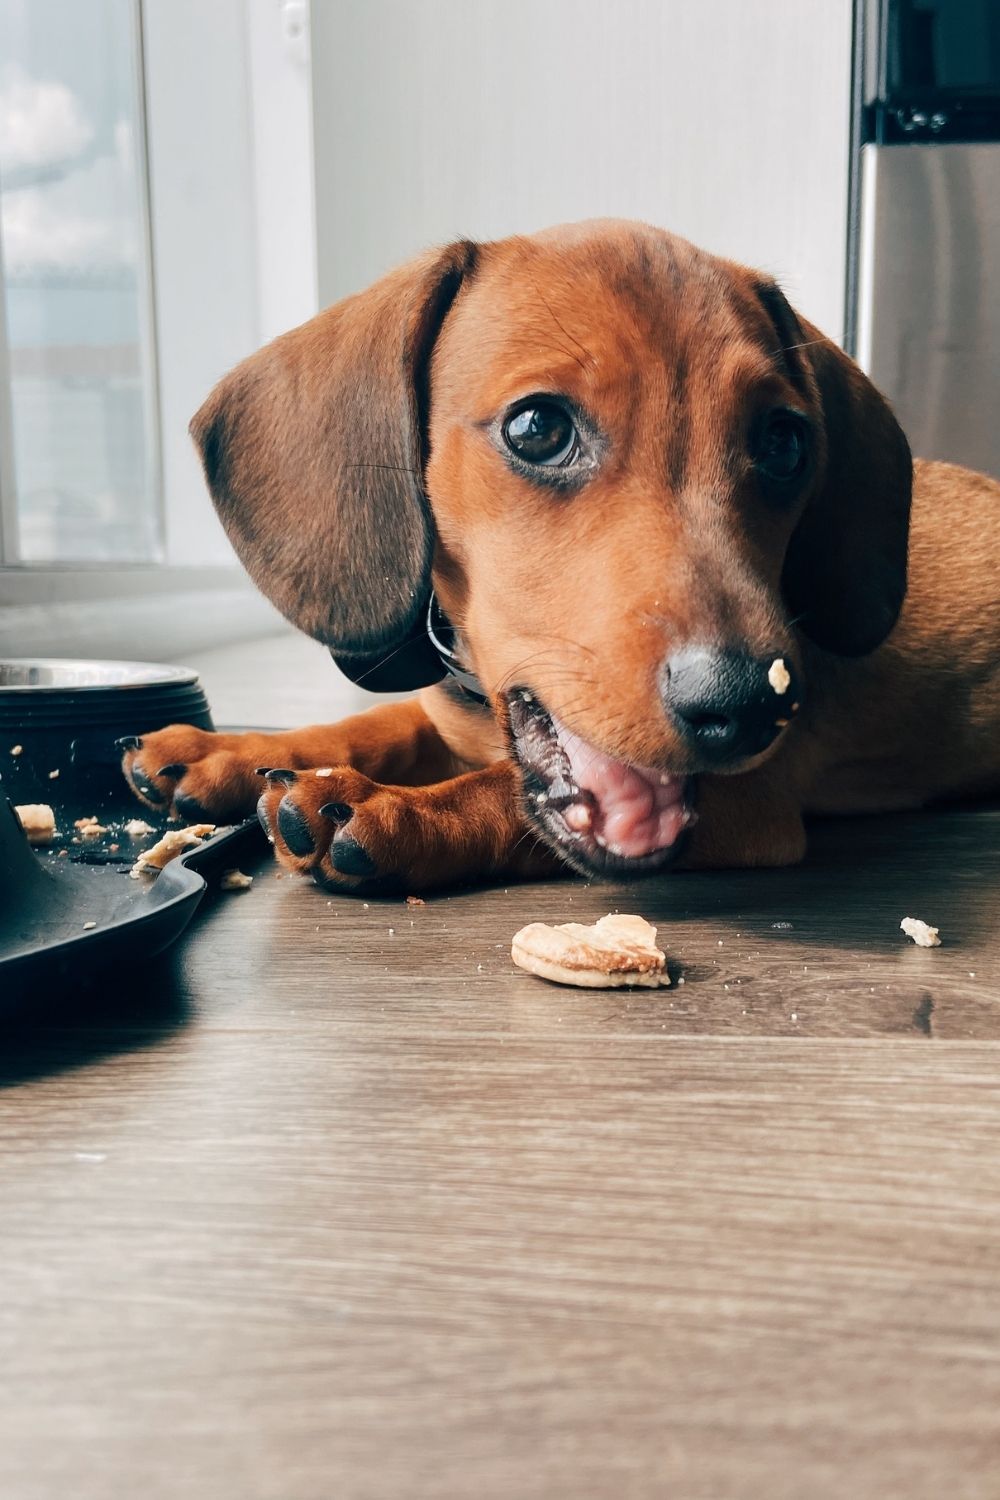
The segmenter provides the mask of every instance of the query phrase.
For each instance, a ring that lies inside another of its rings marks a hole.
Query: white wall
[[[243,0],[145,0],[144,33],[151,210],[168,562],[197,564],[229,561],[232,554],[211,506],[187,429],[189,420],[218,377],[257,343],[256,277],[253,250],[254,213],[246,71]]]
[[[312,316],[318,310],[314,206],[308,0],[245,0],[247,10],[256,236],[258,325],[259,342],[267,341]]]
[[[776,273],[800,310],[838,338],[843,333],[852,0],[313,0],[312,14],[319,292],[323,304],[356,289],[420,248],[462,234],[482,239],[597,215],[624,215],[662,224],[715,251]]]

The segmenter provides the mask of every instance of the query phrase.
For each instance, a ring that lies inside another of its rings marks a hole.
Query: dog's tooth
[[[540,806],[548,802],[548,794],[544,791],[539,791],[532,794],[536,804]]]
[[[563,813],[563,818],[568,827],[574,832],[585,833],[590,831],[593,821],[593,816],[590,807],[580,801],[569,806]]]
[[[607,848],[607,841],[601,834],[595,834],[595,841],[598,846],[602,848]]]

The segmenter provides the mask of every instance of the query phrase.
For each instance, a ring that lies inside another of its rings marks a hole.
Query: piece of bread
[[[234,868],[224,871],[220,880],[220,889],[224,891],[236,891],[248,889],[253,885],[253,877]]]
[[[131,838],[138,838],[154,832],[153,827],[142,819],[137,818],[127,821],[123,826],[123,831]]]
[[[82,839],[92,839],[101,837],[108,832],[108,828],[100,823],[95,815],[94,815],[75,820],[74,825]]]
[[[553,926],[535,922],[521,929],[513,938],[511,952],[514,963],[529,972],[556,983],[585,987],[659,987],[671,984],[665,966],[665,954],[655,945],[656,928],[639,916],[609,914],[592,926],[574,923]]]
[[[215,825],[199,824],[187,828],[168,830],[158,842],[149,849],[141,852],[130,872],[131,878],[138,878],[144,874],[155,874],[188,849],[199,846],[205,838],[214,832]]]
[[[923,947],[932,947],[941,945],[938,928],[930,926],[920,919],[905,916],[900,923],[901,930],[917,945]]]
[[[23,830],[30,844],[42,844],[50,842],[55,833],[55,819],[52,807],[47,804],[22,804],[14,807]]]

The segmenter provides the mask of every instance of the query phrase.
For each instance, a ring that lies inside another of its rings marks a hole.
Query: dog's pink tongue
[[[689,820],[684,804],[684,780],[647,768],[632,766],[608,756],[561,725],[557,724],[557,737],[569,761],[575,783],[594,799],[593,833],[612,853],[634,858],[671,846]],[[567,822],[574,827],[573,808],[567,814]]]

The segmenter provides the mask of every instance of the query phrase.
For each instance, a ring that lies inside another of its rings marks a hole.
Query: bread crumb
[[[129,821],[124,824],[124,831],[130,838],[137,838],[154,832],[153,827],[143,820],[137,818]]]
[[[247,890],[253,885],[253,877],[246,874],[237,869],[230,869],[223,872],[220,882],[220,889],[227,891]]]
[[[776,694],[784,695],[790,686],[791,678],[783,659],[779,657],[772,662],[768,672],[768,682]]]
[[[516,933],[512,941],[511,954],[514,963],[529,972],[556,983],[592,988],[632,986],[654,987],[669,986],[670,980],[665,968],[665,955],[655,944],[656,928],[637,915],[609,914],[591,926],[571,923],[554,926],[541,923],[530,924]]]
[[[22,804],[14,807],[22,828],[30,845],[49,843],[55,834],[55,821],[53,809],[47,804]]]
[[[900,928],[916,945],[927,948],[941,945],[938,928],[930,926],[922,920],[911,917],[904,917],[900,923]]]
[[[83,930],[88,930],[96,928],[97,925],[96,921],[88,921],[83,924]]]
[[[425,906],[426,904],[425,900],[417,896],[409,895],[406,898],[406,904],[410,906]]]
[[[74,822],[74,826],[79,832],[82,838],[87,839],[100,837],[108,832],[108,828],[100,824],[96,816],[80,818]]]
[[[215,825],[199,824],[182,829],[168,830],[158,842],[149,849],[141,852],[130,872],[131,878],[138,879],[144,874],[157,874],[170,862],[188,849],[198,847],[208,835],[214,832]]]
[[[314,773],[317,778],[330,778],[333,774],[333,767],[318,768]]]
[[[58,778],[60,774],[59,769],[54,769],[48,773],[48,779],[53,780]]]
[[[17,759],[23,752],[23,745],[17,744],[12,746],[9,752],[10,756]]]

